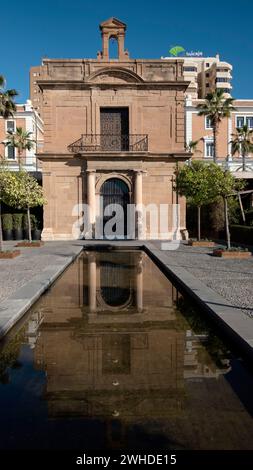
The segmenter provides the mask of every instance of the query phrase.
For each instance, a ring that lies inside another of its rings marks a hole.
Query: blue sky
[[[39,65],[43,56],[51,58],[96,58],[97,51],[101,49],[101,39],[98,24],[113,15],[128,24],[126,45],[132,58],[157,58],[168,55],[168,51],[172,45],[181,45],[188,51],[202,51],[206,55],[220,54],[221,58],[233,64],[233,95],[237,98],[253,98],[253,43],[252,36],[253,4],[252,0],[229,1],[225,0],[219,1],[180,0],[172,2],[168,0],[93,0],[59,0],[27,1],[14,0],[0,4],[1,19],[0,66],[0,73],[6,77],[8,88],[15,88],[21,93],[17,101],[21,102],[29,97],[29,68],[33,65]]]

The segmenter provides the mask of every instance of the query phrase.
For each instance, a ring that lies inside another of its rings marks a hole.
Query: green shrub
[[[39,229],[39,222],[37,218],[33,213],[31,216],[32,226],[33,230]]]
[[[223,249],[223,251],[236,252],[247,252],[249,251],[248,248],[242,247],[230,247],[232,248],[227,248]]]
[[[3,230],[12,230],[13,228],[13,218],[12,214],[9,214],[7,213],[2,215],[2,224]]]
[[[214,203],[209,205],[208,208],[210,224],[211,229],[218,232],[224,229],[225,220],[224,207],[224,202],[222,198],[220,198]],[[228,202],[229,220],[230,224],[239,224],[241,220],[241,214],[239,202],[237,197],[229,197]]]
[[[37,219],[35,215],[33,214],[30,215],[31,225],[31,230],[35,230],[33,229],[37,228]],[[24,214],[23,215],[23,228],[28,230],[28,218],[26,213]]]
[[[21,213],[14,213],[13,216],[13,227],[14,231],[16,229],[20,229],[22,228],[22,224],[23,214]]]
[[[23,215],[23,219],[22,221],[23,229],[28,229],[28,218],[26,213],[24,214]]]
[[[253,226],[235,225],[231,225],[230,229],[231,235],[231,240],[235,242],[251,245],[253,245]]]
[[[248,226],[249,224],[250,226],[253,225],[253,209],[252,209],[245,211],[246,222]]]

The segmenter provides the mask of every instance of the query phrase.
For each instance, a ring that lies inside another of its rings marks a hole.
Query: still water
[[[191,306],[145,254],[141,252],[93,252],[86,252],[78,258],[47,293],[34,305],[18,330],[10,335],[0,349],[0,448],[5,449],[132,449],[253,449],[253,377],[244,364],[221,339],[214,335],[213,327],[206,323],[204,314]]]

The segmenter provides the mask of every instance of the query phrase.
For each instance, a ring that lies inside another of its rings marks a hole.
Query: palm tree
[[[5,80],[3,76],[1,74],[0,76],[0,116],[1,116],[5,119],[10,118],[8,117],[13,116],[13,114],[16,110],[16,106],[14,102],[14,98],[18,95],[18,92],[14,89],[6,90],[5,92],[4,88],[5,84]]]
[[[4,90],[5,85],[5,81],[4,77],[0,74],[0,116],[6,119],[11,116],[13,116],[13,114],[16,110],[16,106],[14,102],[14,98],[18,95],[17,91],[13,89],[8,90]],[[3,248],[2,237],[2,233],[1,212],[1,198],[0,200],[0,250],[1,252]]]
[[[7,134],[8,139],[6,140],[5,145],[8,146],[12,146],[18,150],[18,159],[19,169],[21,169],[21,162],[22,152],[25,150],[30,150],[33,148],[35,141],[31,138],[32,132],[24,131],[22,127],[17,127],[15,133],[9,132]]]
[[[246,157],[247,157],[249,153],[253,153],[253,129],[249,129],[248,125],[244,124],[242,128],[236,128],[236,133],[232,134],[233,140],[231,140],[231,152],[233,156],[237,153],[242,156],[243,160],[243,164],[242,167],[243,171],[246,171]]]
[[[199,142],[199,140],[195,140],[197,141],[191,141],[188,143],[186,143],[185,147],[187,152],[192,153],[199,151],[198,149],[197,151],[197,146]]]
[[[219,127],[222,119],[226,117],[230,117],[231,113],[236,108],[233,106],[234,98],[225,98],[223,89],[216,89],[214,92],[207,94],[206,98],[204,103],[199,104],[197,107],[199,110],[198,116],[208,116],[211,121],[213,129],[214,145],[214,162],[217,163],[218,153],[218,142],[217,140],[219,131]]]

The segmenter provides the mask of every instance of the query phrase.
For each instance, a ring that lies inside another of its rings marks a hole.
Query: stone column
[[[92,239],[95,232],[96,211],[96,204],[95,183],[95,170],[87,170],[87,201],[89,208],[89,235]]]
[[[96,312],[96,257],[95,253],[89,253],[88,256],[88,281],[89,283],[88,288],[89,312],[92,313]]]
[[[54,191],[55,187],[54,175],[49,171],[44,171],[42,176],[43,180],[43,185],[45,197],[50,200],[50,204],[44,205],[43,210],[44,226],[41,237],[42,241],[49,241],[54,240],[54,236],[53,227],[55,228],[55,220],[53,216],[54,212],[54,208],[56,203]],[[44,163],[43,161],[43,165],[45,165]]]
[[[135,206],[139,206],[140,207],[136,207],[136,237],[137,239],[141,239],[143,234],[143,223],[142,202],[142,174],[143,174],[142,170],[134,170],[135,172],[135,189],[134,193],[135,197],[134,203],[135,201]]]
[[[108,60],[109,58],[109,34],[105,32],[103,32],[102,35],[102,55],[103,59]]]
[[[136,267],[136,304],[137,310],[140,314],[143,310],[143,257],[142,253],[140,253],[137,258]]]
[[[124,60],[125,56],[124,45],[124,33],[120,34],[119,32],[118,37],[118,56],[119,60]]]

